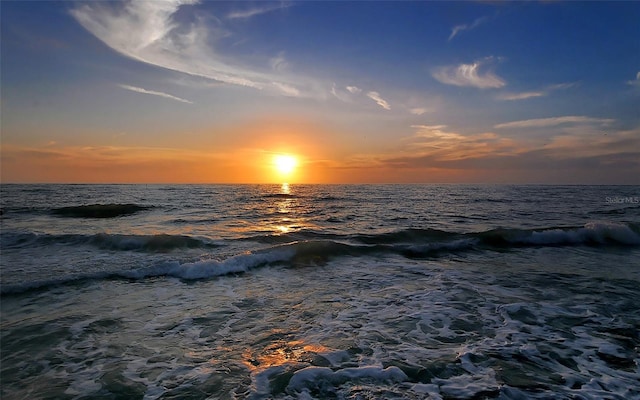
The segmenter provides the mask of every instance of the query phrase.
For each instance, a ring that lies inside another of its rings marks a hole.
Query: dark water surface
[[[306,398],[507,399],[640,399],[640,186],[344,185],[2,185],[0,198],[1,392],[2,399],[131,398],[158,399]]]

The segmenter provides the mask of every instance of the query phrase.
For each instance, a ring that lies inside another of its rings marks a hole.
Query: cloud
[[[391,110],[390,104],[384,99],[382,97],[378,91],[366,91],[359,87],[354,85],[349,85],[342,87],[337,87],[335,83],[334,83],[331,90],[332,95],[341,101],[348,103],[353,103],[362,99],[366,98],[366,101],[372,100],[381,107],[387,110]]]
[[[465,24],[457,25],[452,28],[452,31],[448,39],[448,41],[450,41],[461,32],[474,29],[489,20],[489,17],[484,16],[486,17],[481,17],[476,19],[470,24]]]
[[[414,181],[509,182],[587,183],[635,183],[640,172],[640,148],[640,130],[617,131],[613,130],[605,135],[593,125],[573,130],[565,127],[556,135],[543,142],[532,142],[526,137],[508,138],[492,132],[467,134],[454,131],[443,125],[412,125],[416,132],[404,141],[405,147],[395,152],[375,155],[360,155],[360,161],[353,167],[378,169],[380,176],[384,176],[385,171],[395,171],[394,179],[401,179],[409,173]],[[579,121],[610,121],[597,119],[578,119]]]
[[[489,70],[481,74],[480,69],[486,64],[493,60],[493,57],[488,57],[483,60],[477,61],[471,64],[462,64],[455,66],[447,66],[436,69],[431,75],[440,82],[445,84],[459,86],[468,86],[482,89],[489,88],[499,88],[505,86],[506,82]]]
[[[122,84],[117,85],[124,89],[139,93],[148,94],[166,98],[189,104],[193,104],[193,102],[182,98],[178,97],[162,92],[149,90],[143,88]]]
[[[563,83],[547,86],[546,88],[536,91],[532,91],[516,93],[505,93],[496,97],[500,100],[505,100],[509,101],[529,99],[530,98],[547,96],[552,92],[557,90],[570,88],[576,85],[576,83]]]
[[[563,116],[559,117],[544,118],[514,121],[498,124],[493,127],[496,129],[523,128],[542,128],[567,124],[592,124],[607,125],[613,123],[614,119],[608,119],[594,118],[583,116]]]
[[[391,108],[388,102],[381,97],[379,93],[374,91],[371,91],[367,93],[367,97],[368,97],[374,101],[381,107],[387,110],[391,110]]]
[[[505,152],[511,152],[516,147],[512,139],[502,138],[495,133],[489,132],[465,135],[457,132],[446,131],[447,125],[412,125],[411,127],[416,130],[414,135],[409,138],[411,153],[418,153],[424,156],[428,155],[432,160],[441,160],[462,159],[472,157],[478,157],[489,154],[501,154]]]
[[[299,90],[293,86],[284,83],[276,82],[271,83],[277,88],[278,88],[281,93],[281,94],[292,97],[299,97],[301,94]]]
[[[339,87],[333,82],[330,92],[334,97],[343,102],[348,103],[353,103],[357,96],[361,93],[361,89],[354,86]]]
[[[417,115],[422,115],[428,112],[429,111],[425,108],[420,108],[421,107],[417,108],[412,108],[408,111],[412,114]]]
[[[546,95],[546,92],[542,91],[532,91],[532,92],[510,93],[506,93],[498,96],[498,99],[503,100],[510,100],[508,101],[516,100],[520,100],[537,97],[541,97]]]
[[[269,60],[269,63],[272,69],[273,70],[279,72],[284,72],[288,70],[289,68],[289,64],[286,60],[282,51],[278,56],[274,57]]]
[[[209,44],[229,34],[220,26],[208,28],[200,19],[188,24],[180,24],[175,15],[181,7],[194,4],[196,0],[168,0],[166,1],[137,1],[116,5],[112,3],[96,2],[81,5],[71,10],[71,14],[82,26],[116,52],[132,59],[152,65],[229,84],[276,92],[286,95],[291,95],[291,87],[296,86],[294,82],[283,81],[283,77],[241,65],[232,58],[219,55]]]
[[[272,5],[268,5],[260,7],[256,7],[244,10],[240,10],[229,13],[226,17],[228,19],[246,19],[273,11],[289,7],[289,5],[281,2],[277,4]]]
[[[638,71],[634,80],[631,80],[627,81],[627,84],[634,86],[639,86],[640,88],[640,71]]]

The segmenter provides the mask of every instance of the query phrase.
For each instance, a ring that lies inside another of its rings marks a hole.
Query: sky
[[[158,0],[154,1],[3,1],[0,5],[1,182],[12,183],[444,183],[640,184],[640,2],[589,2],[529,1],[525,2],[237,1]],[[296,157],[295,168],[278,169],[273,160],[280,154]]]

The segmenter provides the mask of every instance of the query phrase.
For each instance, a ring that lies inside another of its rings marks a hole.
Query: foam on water
[[[607,222],[588,222],[583,228],[563,229],[556,229],[536,230],[522,237],[511,239],[515,243],[519,243],[540,245],[557,244],[595,244],[616,243],[624,245],[640,245],[640,234],[632,229],[632,226],[627,224]]]
[[[191,398],[282,399],[303,398],[465,399],[484,398],[513,399],[577,398],[639,399],[640,355],[640,230],[638,208],[605,203],[606,196],[635,197],[634,187],[418,186],[294,186],[289,194],[274,186],[124,186],[14,186],[0,197],[2,214],[1,251],[1,398]],[[52,210],[82,204],[117,204],[116,212],[126,211],[127,205],[150,205],[147,209],[108,218],[53,216]]]
[[[65,381],[63,394],[99,397],[115,393],[151,399],[200,393],[239,398],[425,398],[546,398],[550,396],[625,399],[640,396],[634,385],[640,372],[638,355],[640,315],[628,312],[640,298],[640,293],[633,282],[595,280],[581,276],[531,272],[516,275],[507,271],[499,274],[461,268],[459,262],[444,268],[442,263],[411,262],[396,256],[380,258],[352,257],[313,268],[280,268],[260,269],[242,279],[231,277],[188,284],[176,279],[163,279],[153,283],[110,281],[88,286],[71,296],[68,290],[54,290],[27,297],[16,296],[3,299],[5,310],[41,310],[38,317],[25,321],[3,312],[3,346],[26,349],[43,364],[34,364],[20,352],[5,352],[3,365],[16,367],[3,372],[3,377],[29,370],[27,386],[36,379],[55,388]],[[178,275],[201,274],[213,265],[195,263]],[[6,390],[16,393],[24,393],[11,384]],[[285,246],[281,258],[293,257]],[[270,263],[274,254],[261,258]],[[247,261],[233,261],[246,266]]]
[[[121,272],[116,274],[127,278],[139,279],[157,276],[171,276],[188,280],[208,278],[235,273],[241,273],[263,265],[290,260],[295,254],[295,250],[285,246],[283,247],[262,252],[251,253],[240,255],[221,261],[210,260],[183,264],[175,263],[167,263],[153,266],[153,267]]]
[[[637,225],[617,223],[590,222],[579,228],[548,228],[533,230],[497,229],[476,233],[455,233],[430,229],[426,230],[411,229],[373,235],[336,235],[301,232],[289,235],[261,236],[252,240],[280,243],[273,246],[224,257],[215,252],[202,254],[200,260],[195,262],[166,259],[162,261],[151,261],[151,265],[132,266],[128,258],[124,259],[127,269],[89,270],[83,273],[72,271],[67,275],[57,276],[53,279],[34,279],[18,284],[3,284],[0,294],[17,293],[27,290],[78,281],[119,278],[138,279],[161,276],[171,276],[188,280],[213,278],[222,275],[247,272],[261,266],[283,263],[292,265],[305,264],[319,264],[338,257],[397,254],[409,258],[435,258],[472,251],[502,251],[509,248],[530,247],[584,246],[635,247],[640,246],[640,236]],[[81,251],[83,245],[116,251],[139,251],[151,253],[171,252],[177,249],[214,249],[225,246],[229,243],[204,238],[181,235],[131,235],[109,234],[81,235],[55,235],[24,233],[3,233],[1,246],[4,250],[25,252],[34,247],[56,245],[68,246],[77,251]],[[307,239],[298,241],[286,242],[292,239]],[[241,238],[240,243],[247,241]]]

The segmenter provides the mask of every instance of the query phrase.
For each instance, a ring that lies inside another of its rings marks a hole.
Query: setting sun
[[[284,175],[289,175],[293,173],[298,165],[298,161],[296,157],[291,155],[284,155],[280,154],[274,156],[273,161],[275,168],[279,174]]]

